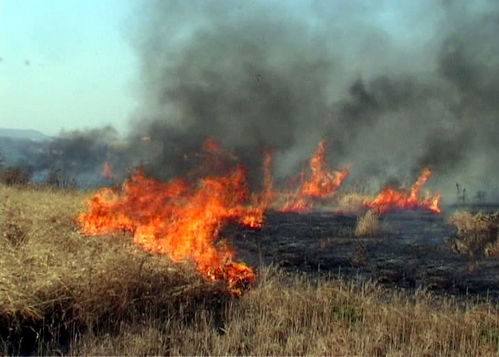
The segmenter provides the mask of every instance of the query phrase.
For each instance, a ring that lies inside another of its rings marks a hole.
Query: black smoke
[[[135,115],[132,137],[146,136],[163,143],[163,152],[151,167],[167,176],[186,170],[181,153],[196,151],[204,138],[213,137],[240,154],[253,170],[259,167],[262,147],[274,147],[277,174],[284,176],[295,170],[312,151],[319,138],[329,139],[331,164],[354,163],[353,176],[379,178],[381,182],[392,176],[414,177],[423,166],[430,166],[435,174],[434,182],[441,186],[460,180],[479,186],[482,175],[498,177],[494,164],[498,156],[499,110],[499,4],[494,1],[479,1],[469,4],[458,1],[421,2],[411,5],[389,0],[377,6],[368,1],[340,2],[301,1],[293,2],[262,1],[146,1],[137,9],[131,38],[142,65],[141,79],[142,104]]]
[[[403,2],[392,0],[380,2],[364,0],[331,2],[308,0],[287,1],[267,0],[242,1],[232,0],[157,0],[139,2],[127,26],[127,35],[139,59],[140,71],[136,84],[140,104],[134,113],[127,139],[119,141],[110,128],[84,132],[66,133],[51,144],[50,153],[64,153],[48,161],[35,155],[32,164],[45,169],[53,164],[69,172],[97,173],[105,160],[111,161],[122,176],[134,165],[144,165],[149,173],[165,178],[184,174],[198,165],[203,140],[210,136],[237,153],[247,165],[254,181],[258,181],[263,148],[272,147],[275,155],[274,175],[284,178],[295,172],[313,151],[321,137],[329,140],[328,155],[331,165],[354,164],[350,180],[360,179],[383,183],[394,178],[404,181],[413,179],[424,166],[432,167],[434,175],[429,183],[442,191],[453,190],[456,181],[472,189],[497,189],[499,141],[499,2],[491,0],[467,2],[454,0]]]

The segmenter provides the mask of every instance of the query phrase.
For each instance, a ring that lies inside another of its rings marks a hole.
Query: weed
[[[358,218],[355,229],[355,233],[354,233],[356,237],[373,237],[379,235],[381,232],[378,216],[373,210],[368,210],[366,213]]]
[[[453,225],[457,228],[457,236],[447,240],[452,245],[453,249],[462,254],[466,254],[472,258],[478,255],[483,254],[490,256],[496,256],[499,249],[498,235],[499,223],[499,212],[488,214],[481,212],[474,214],[467,211],[456,211],[449,219],[449,223]]]

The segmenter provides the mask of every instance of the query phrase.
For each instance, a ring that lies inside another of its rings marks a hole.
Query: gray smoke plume
[[[136,113],[131,136],[136,139],[145,136],[154,142],[161,142],[161,154],[151,160],[152,169],[167,176],[183,172],[189,166],[184,153],[196,152],[205,137],[214,137],[224,145],[240,154],[254,172],[260,164],[261,148],[271,146],[276,154],[274,171],[283,177],[294,170],[313,152],[314,144],[321,138],[329,139],[329,155],[332,164],[353,163],[352,177],[378,178],[382,182],[390,177],[414,177],[423,166],[430,166],[434,173],[433,183],[441,189],[452,188],[456,180],[479,186],[483,177],[497,177],[499,114],[499,2],[486,0],[467,3],[460,1],[422,1],[417,3],[354,1],[327,2],[319,1],[178,1],[146,1],[137,9],[131,38],[142,64],[140,83],[143,103]]]
[[[84,187],[110,183],[104,180],[101,171],[104,162],[112,158],[117,162],[124,164],[130,155],[127,147],[124,152],[120,152],[113,144],[118,141],[118,135],[115,129],[111,127],[104,127],[81,131],[62,132],[57,136],[45,141],[35,142],[28,140],[21,141],[17,140],[12,140],[12,148],[15,152],[15,160],[9,163],[14,166],[24,167],[33,172],[35,181],[42,182],[52,179],[52,184],[69,184]]]
[[[296,172],[314,150],[316,143],[323,138],[328,140],[328,156],[331,165],[354,164],[349,181],[360,179],[380,184],[396,179],[409,184],[425,165],[434,169],[430,185],[444,192],[454,190],[455,182],[476,190],[498,190],[499,106],[499,2],[492,0],[466,2],[449,0],[408,2],[389,0],[378,2],[363,0],[329,2],[309,0],[286,1],[270,0],[239,1],[233,0],[156,0],[140,2],[128,26],[130,41],[138,56],[141,69],[136,85],[141,103],[134,114],[127,142],[119,141],[112,127],[64,134],[47,144],[40,155],[29,153],[29,164],[41,173],[55,167],[86,180],[99,177],[103,161],[109,160],[118,175],[124,176],[134,165],[143,165],[149,173],[166,178],[184,174],[199,166],[203,157],[198,154],[205,138],[214,138],[236,153],[248,167],[252,182],[258,182],[263,148],[273,147],[274,173],[278,180]]]

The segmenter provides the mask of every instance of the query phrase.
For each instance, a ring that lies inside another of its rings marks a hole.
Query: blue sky
[[[127,0],[89,0],[81,1],[59,0],[1,0],[0,8],[0,127],[37,129],[51,135],[56,134],[62,129],[81,129],[112,124],[122,131],[126,128],[129,116],[135,105],[133,85],[137,68],[136,60],[126,37],[126,25],[132,9],[132,3]]]
[[[0,127],[27,129],[36,129],[51,135],[57,134],[63,129],[67,130],[99,127],[110,124],[123,133],[128,126],[129,119],[138,106],[139,60],[130,43],[131,25],[141,2],[132,0],[0,0]],[[391,40],[398,40],[401,47],[408,46],[408,54],[420,37],[430,38],[423,28],[432,29],[425,22],[433,21],[427,12],[422,12],[432,0],[401,3],[397,0],[339,0],[335,2],[316,2],[323,7],[346,11],[355,10],[362,21],[382,27],[391,33]],[[301,5],[314,0],[305,0],[288,3],[299,10]],[[387,59],[382,59],[386,66],[391,65]],[[368,66],[373,59],[366,61],[361,62]]]

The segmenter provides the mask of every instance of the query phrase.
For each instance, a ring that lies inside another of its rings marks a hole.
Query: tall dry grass
[[[397,356],[491,356],[499,353],[498,309],[490,304],[471,304],[460,306],[454,300],[437,298],[421,291],[409,295],[405,293],[385,290],[373,284],[357,285],[342,281],[325,279],[314,281],[305,276],[291,275],[272,269],[267,269],[260,273],[260,280],[257,286],[239,299],[231,301],[224,307],[220,321],[216,321],[211,313],[202,310],[198,311],[193,321],[186,322],[164,317],[152,318],[143,325],[124,325],[119,334],[99,336],[88,334],[72,346],[70,354],[124,354],[141,355],[145,354],[192,355],[280,355]]]
[[[372,210],[365,211],[365,213],[358,217],[355,228],[354,235],[357,237],[372,237],[377,236],[381,234],[381,227],[379,221],[378,215]]]
[[[191,304],[202,307],[204,303],[211,305],[225,296],[220,286],[208,284],[196,275],[189,264],[174,265],[163,257],[150,255],[131,243],[127,235],[119,234],[95,238],[82,236],[74,222],[74,217],[83,207],[84,194],[64,190],[19,188],[0,186],[0,335],[7,352],[25,354],[42,349],[68,347],[70,335],[95,330],[114,331],[114,325],[143,318],[153,308],[156,313],[177,314],[187,313]]]
[[[129,243],[129,237],[123,233],[95,238],[82,236],[72,220],[82,208],[83,193],[67,191],[22,189],[0,186],[0,353],[9,354],[130,355],[336,355],[403,356],[410,355],[445,356],[494,355],[499,353],[499,309],[495,302],[458,301],[449,298],[433,296],[424,291],[406,292],[385,289],[370,283],[361,284],[325,277],[318,278],[266,268],[258,272],[258,283],[240,298],[229,297],[223,290],[223,284],[209,284],[196,275],[191,264],[172,264],[166,257],[148,254]]]
[[[372,195],[364,192],[359,192],[351,191],[343,192],[337,192],[334,205],[334,210],[338,212],[342,212],[348,214],[355,214],[364,210],[364,203],[372,199]]]
[[[490,257],[499,257],[499,212],[492,213],[488,214],[481,212],[474,214],[468,211],[455,211],[449,218],[449,223],[457,228],[457,236],[450,240],[455,250],[461,253],[466,254],[473,258],[478,255],[484,254]]]

